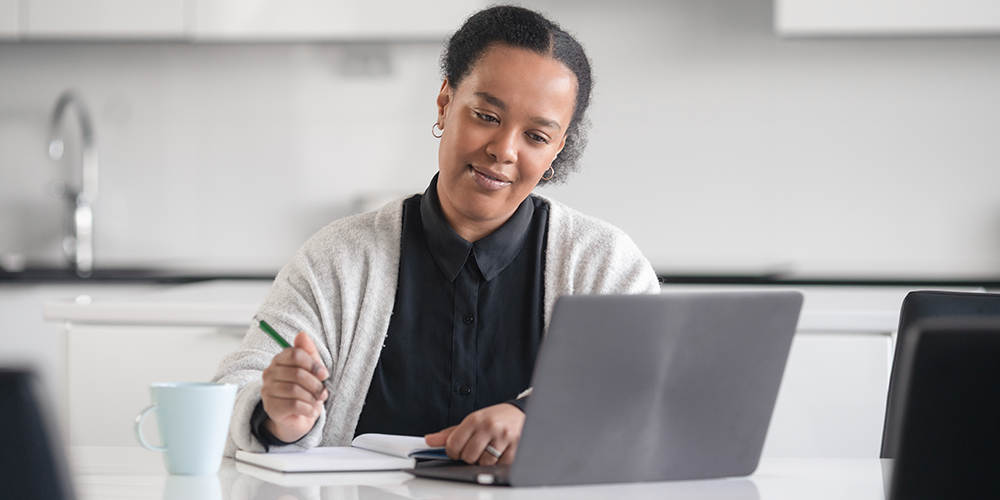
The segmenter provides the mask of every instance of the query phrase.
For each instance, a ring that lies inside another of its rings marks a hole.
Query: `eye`
[[[494,123],[499,123],[499,120],[495,117],[491,115],[478,112],[479,111],[474,111],[474,114],[480,119],[487,122]]]
[[[526,133],[527,136],[533,141],[540,144],[548,144],[549,142],[546,138],[537,134],[531,133]]]

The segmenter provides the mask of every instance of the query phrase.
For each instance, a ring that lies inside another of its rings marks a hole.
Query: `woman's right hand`
[[[269,367],[263,371],[263,385],[261,391],[264,409],[269,418],[263,425],[276,438],[287,443],[298,441],[311,430],[320,414],[324,401],[330,396],[322,382],[329,375],[322,363],[315,345],[306,333],[300,332],[294,340],[293,347],[287,348],[274,357]]]

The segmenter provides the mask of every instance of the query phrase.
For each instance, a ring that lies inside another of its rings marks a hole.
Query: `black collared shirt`
[[[437,195],[435,177],[425,193],[404,201],[399,281],[390,325],[355,434],[374,432],[407,435],[424,435],[460,423],[465,416],[478,409],[511,400],[528,387],[543,332],[543,282],[548,206],[538,198],[528,197],[505,224],[483,239],[470,243],[455,232],[444,218]]]
[[[404,200],[399,275],[393,313],[355,435],[372,432],[406,435],[424,435],[457,424],[472,411],[511,400],[528,387],[543,333],[543,279],[549,205],[530,195],[506,223],[487,237],[471,243],[459,236],[445,220],[437,195],[435,175],[426,192]],[[250,429],[265,446],[285,444],[272,437],[261,425],[267,418],[260,403],[254,413]]]

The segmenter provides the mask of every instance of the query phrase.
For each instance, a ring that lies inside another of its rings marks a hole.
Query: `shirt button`
[[[472,391],[471,387],[468,385],[462,385],[459,390],[459,393],[464,396],[469,395]]]
[[[474,316],[470,314],[465,314],[462,319],[464,324],[471,324],[474,320]]]

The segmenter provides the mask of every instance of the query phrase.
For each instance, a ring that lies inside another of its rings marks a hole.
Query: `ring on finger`
[[[485,451],[491,455],[498,459],[502,456],[502,452],[497,449],[491,445],[487,445]]]

